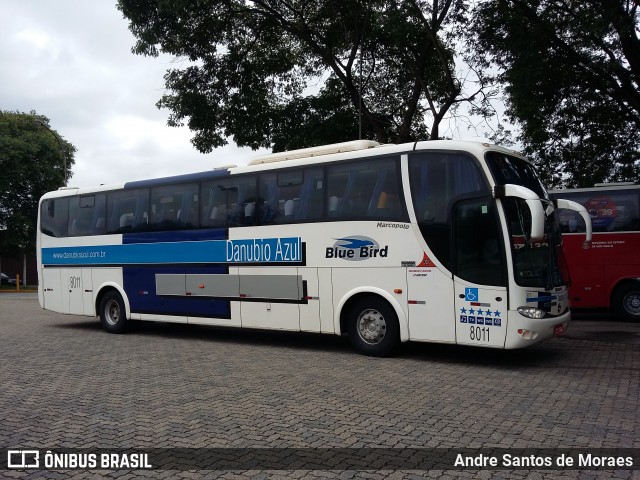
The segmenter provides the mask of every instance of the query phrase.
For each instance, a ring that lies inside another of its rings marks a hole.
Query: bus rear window
[[[57,198],[44,200],[41,205],[41,231],[46,235],[54,237],[67,237],[68,220],[69,198],[66,198]]]

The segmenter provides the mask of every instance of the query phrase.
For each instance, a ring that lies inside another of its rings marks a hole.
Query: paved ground
[[[476,454],[480,452],[560,452],[564,449],[640,448],[639,392],[640,352],[640,324],[603,321],[594,316],[576,320],[564,336],[523,351],[499,351],[424,344],[406,344],[394,358],[376,359],[355,354],[345,339],[328,336],[246,331],[140,322],[126,335],[103,334],[96,320],[84,317],[69,317],[40,310],[35,294],[4,294],[0,294],[0,445],[3,457],[9,449],[116,448],[235,448],[258,454],[272,451],[326,454],[329,447],[344,455],[366,452],[393,455],[407,448],[457,452],[463,447]],[[396,470],[284,470],[239,468],[232,471],[33,471],[0,470],[2,478],[232,478],[585,478],[640,478],[640,470],[500,470],[450,468],[435,470],[403,470],[401,461],[390,461]],[[195,454],[214,451],[186,450]]]

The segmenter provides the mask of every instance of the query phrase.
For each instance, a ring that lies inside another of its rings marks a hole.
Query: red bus
[[[585,228],[584,220],[574,210],[560,209],[558,214],[563,238],[563,244],[571,277],[570,299],[573,308],[612,308],[620,318],[640,322],[640,185],[631,183],[598,184],[593,188],[563,189],[549,192],[552,199],[562,198],[576,202],[584,206],[591,216],[593,233],[592,245],[588,248],[583,245]]]

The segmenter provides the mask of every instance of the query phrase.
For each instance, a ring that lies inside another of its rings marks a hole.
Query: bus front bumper
[[[568,327],[571,319],[570,310],[567,310],[564,314],[557,316],[538,319],[528,318],[524,316],[517,311],[509,311],[507,335],[505,341],[505,349],[510,349],[523,348],[540,342],[554,336],[562,334]]]

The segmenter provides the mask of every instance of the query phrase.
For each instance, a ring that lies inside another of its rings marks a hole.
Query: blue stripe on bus
[[[85,246],[42,248],[42,265],[71,265],[75,266],[90,265],[133,265],[169,263],[174,264],[196,264],[200,263],[227,264],[247,264],[254,263],[267,264],[271,263],[284,264],[290,263],[294,264],[302,262],[302,246],[300,237],[279,237],[250,239],[146,243],[134,243],[114,245]]]

